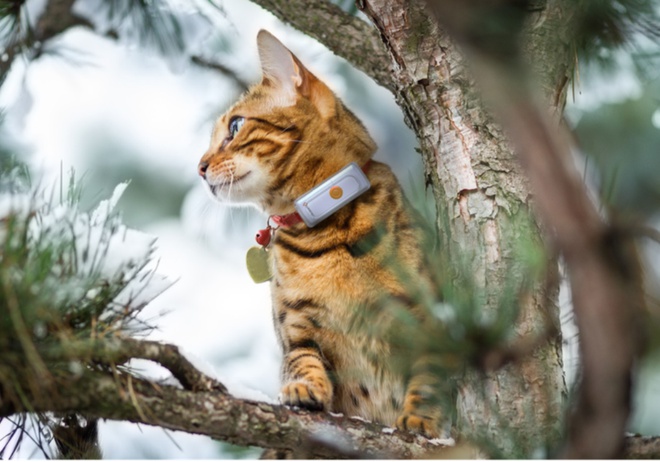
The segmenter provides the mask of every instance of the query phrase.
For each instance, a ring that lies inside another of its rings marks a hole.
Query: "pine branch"
[[[347,14],[337,6],[326,0],[250,0],[254,3],[269,11],[278,18],[304,33],[314,38],[338,56],[347,60],[351,65],[364,72],[380,85],[394,92],[395,85],[391,72],[391,61],[382,43],[377,30],[365,22],[354,16]]]
[[[7,59],[0,60],[0,86],[4,81],[14,60],[18,56],[25,50],[29,50],[34,49],[37,54],[42,50],[46,42],[73,27],[80,26],[94,29],[93,25],[86,19],[76,15],[71,11],[75,0],[49,0],[42,14],[38,20],[33,30],[20,40],[7,46],[4,52]]]
[[[38,57],[48,41],[75,26],[82,26],[94,31],[96,26],[88,20],[73,13],[72,8],[76,0],[49,0],[42,14],[37,21],[36,26],[23,37],[7,46],[4,52],[7,58],[0,60],[0,87],[4,81],[15,59],[23,53],[32,52],[32,57]],[[135,13],[122,11],[123,14],[135,14],[140,17],[144,23],[141,27],[143,34],[148,28],[152,33],[151,41],[156,43],[162,52],[167,48],[169,43],[173,43],[175,47],[181,47],[176,38],[170,36],[174,34],[165,30],[160,30],[158,25],[154,24],[159,17],[148,11],[140,10],[140,3],[136,2],[133,6]],[[217,71],[229,78],[242,90],[247,90],[248,84],[232,69],[219,63],[212,62],[197,56],[192,56],[191,63]],[[159,24],[166,24],[169,29],[177,29],[172,23],[161,18]],[[104,35],[108,38],[118,39],[117,32],[111,30]],[[117,14],[110,4],[111,14]],[[141,7],[150,8],[150,4],[146,4]]]
[[[236,70],[216,61],[212,61],[200,56],[195,55],[191,57],[191,62],[201,67],[216,71],[232,79],[241,91],[247,91],[250,85],[248,82],[247,82],[237,74]]]
[[[413,458],[449,455],[453,449],[443,444],[437,444],[419,436],[392,430],[376,424],[349,417],[291,409],[283,406],[238,399],[218,390],[218,383],[196,371],[174,346],[145,341],[125,339],[105,341],[71,343],[66,346],[67,357],[90,357],[100,361],[124,361],[129,357],[150,359],[176,370],[175,364],[183,364],[187,375],[204,378],[208,385],[186,389],[154,383],[125,374],[114,375],[97,371],[90,371],[79,377],[72,375],[64,382],[60,379],[56,385],[47,385],[38,393],[28,396],[29,409],[0,398],[0,419],[17,413],[34,412],[77,413],[89,418],[119,420],[158,426],[167,429],[202,435],[239,445],[294,451],[296,457],[347,458],[369,457],[388,458]],[[629,458],[660,458],[660,437],[627,436],[625,456]],[[52,355],[60,356],[64,349]]]
[[[127,338],[111,338],[106,340],[93,340],[71,341],[64,342],[56,349],[51,349],[43,353],[47,360],[78,360],[82,361],[109,364],[123,364],[132,359],[143,359],[153,361],[168,369],[186,390],[197,391],[214,391],[226,393],[226,389],[221,383],[197,370],[181,353],[177,346],[150,341]]]
[[[130,358],[144,358],[156,361],[172,370],[185,369],[185,374],[176,373],[192,390],[156,383],[125,374],[89,370],[80,376],[69,374],[66,378],[60,373],[56,381],[44,385],[43,389],[24,397],[30,407],[0,399],[0,419],[16,413],[34,412],[77,413],[89,418],[120,420],[159,426],[163,428],[208,436],[238,445],[299,451],[301,447],[310,452],[304,457],[354,457],[358,454],[367,457],[418,457],[443,448],[419,436],[386,429],[380,425],[340,416],[295,410],[282,406],[237,399],[223,392],[224,387],[193,368],[174,346],[136,340],[116,339],[109,341],[84,342],[67,344],[45,356],[45,360],[60,358],[91,358],[95,361],[123,362]]]

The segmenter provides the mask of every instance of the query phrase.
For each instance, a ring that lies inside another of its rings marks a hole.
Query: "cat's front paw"
[[[295,406],[311,410],[325,410],[329,408],[331,397],[331,393],[322,387],[303,381],[295,381],[284,385],[281,391],[280,398],[283,404],[290,406]]]
[[[396,425],[399,430],[409,431],[419,433],[429,438],[437,438],[439,435],[436,419],[431,417],[410,412],[405,412],[397,418]]]

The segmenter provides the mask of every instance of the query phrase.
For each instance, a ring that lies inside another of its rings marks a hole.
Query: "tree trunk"
[[[438,207],[438,227],[441,233],[442,249],[448,253],[450,263],[459,269],[468,258],[470,271],[484,292],[484,310],[496,310],[510,280],[525,280],[518,244],[530,239],[540,243],[540,230],[530,217],[531,202],[528,185],[502,132],[487,113],[474,89],[466,62],[448,36],[436,25],[421,1],[370,0],[362,2],[362,8],[379,30],[391,57],[396,89],[395,95],[406,116],[406,121],[418,136],[426,170]],[[538,284],[520,298],[520,312],[516,330],[519,337],[539,336],[552,324],[557,334],[532,354],[519,361],[487,374],[468,373],[460,385],[458,400],[458,423],[461,433],[482,443],[487,442],[503,456],[528,456],[535,450],[559,438],[565,385],[563,379],[557,298],[556,260],[549,259],[547,269],[549,284]],[[567,50],[559,48],[555,53],[563,56],[536,55],[545,61],[534,66],[545,71],[543,81],[550,106],[562,109],[570,60]],[[548,50],[547,37],[538,29],[530,29],[528,40],[530,51]],[[546,19],[558,13],[559,1],[543,13]]]

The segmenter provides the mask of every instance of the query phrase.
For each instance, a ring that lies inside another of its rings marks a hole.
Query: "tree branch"
[[[337,458],[342,457],[416,458],[442,455],[448,449],[446,444],[436,444],[419,436],[388,429],[379,425],[348,417],[296,410],[281,406],[238,399],[219,392],[182,390],[171,386],[159,385],[127,375],[115,377],[94,371],[77,378],[73,377],[43,393],[28,397],[31,412],[79,413],[89,418],[120,420],[159,426],[167,429],[202,435],[239,445],[288,450],[301,457]],[[171,363],[172,358],[164,359],[159,353],[168,357],[178,355],[174,346],[123,339],[116,349],[107,345],[93,349],[92,357],[124,359],[128,350],[136,351],[137,356],[155,360],[161,364]],[[625,456],[631,458],[660,458],[660,438],[629,436],[626,440]],[[0,418],[29,410],[0,401]],[[82,342],[68,352],[83,352]],[[302,447],[306,453],[296,452]]]
[[[204,391],[192,391],[139,379],[129,374],[112,374],[90,369],[78,377],[74,375],[59,377],[38,392],[24,397],[28,406],[5,400],[0,401],[0,418],[17,413],[32,412],[79,413],[88,418],[99,418],[155,425],[168,429],[203,435],[239,445],[298,451],[301,447],[310,451],[305,457],[344,457],[359,454],[370,457],[418,457],[444,447],[421,437],[348,417],[294,410],[283,406],[238,399],[217,391],[218,384],[197,371],[183,358],[173,346],[127,339],[97,342],[91,349],[85,349],[84,344],[90,347],[90,342],[73,343],[71,348],[56,350],[47,361],[57,358],[91,358],[95,361],[126,361],[129,357],[151,359],[175,371],[186,370],[176,374],[183,382],[202,384],[212,382]],[[313,444],[318,441],[334,444]]]
[[[76,0],[49,0],[42,14],[38,19],[35,27],[21,39],[7,47],[4,51],[6,59],[0,59],[0,87],[4,81],[15,58],[25,51],[34,51],[34,57],[38,57],[48,40],[53,38],[73,27],[82,26],[94,31],[96,26],[84,18],[73,13],[72,8]],[[199,56],[191,56],[191,62],[196,65],[217,71],[229,78],[244,92],[250,86],[232,69],[222,64],[210,61]],[[117,39],[118,35],[114,31],[104,35],[108,38]]]
[[[345,416],[292,409],[284,406],[238,399],[223,392],[224,386],[195,369],[175,346],[153,342],[117,338],[109,340],[71,342],[51,350],[43,359],[47,364],[65,359],[90,360],[96,363],[122,363],[133,357],[152,360],[170,369],[179,380],[187,385],[185,390],[136,378],[129,374],[111,374],[93,370],[86,371],[82,376],[59,374],[55,381],[43,382],[43,389],[25,396],[27,405],[0,399],[0,419],[18,413],[32,412],[43,413],[80,414],[88,418],[119,420],[158,426],[167,429],[202,435],[239,445],[292,451],[297,458],[351,458],[366,457],[389,458],[411,458],[449,456],[453,450],[451,441],[431,441],[419,436]],[[632,458],[660,458],[660,438],[629,436],[626,440],[625,456]]]
[[[39,18],[33,30],[16,43],[11,44],[5,49],[6,59],[0,60],[0,85],[2,85],[8,73],[15,58],[25,50],[35,49],[38,54],[47,41],[75,26],[81,26],[93,29],[93,25],[86,19],[76,15],[71,11],[75,0],[50,0],[47,3],[43,13]]]
[[[326,0],[250,0],[254,3],[269,11],[278,18],[304,33],[314,38],[338,56],[347,60],[350,64],[364,72],[380,85],[395,93],[395,86],[391,71],[391,61],[382,43],[377,30],[358,18],[346,13],[337,6]]]
[[[437,224],[440,247],[455,268],[470,268],[475,285],[483,295],[483,313],[498,313],[499,305],[512,280],[527,281],[527,267],[509,256],[518,254],[516,242],[523,236],[531,242],[540,238],[536,224],[529,220],[529,186],[501,129],[484,107],[467,69],[469,63],[445,30],[438,25],[423,0],[362,0],[361,9],[377,26],[395,64],[393,68],[398,89],[395,96],[420,144],[428,182],[432,184],[437,207]],[[526,356],[514,352],[487,359],[496,366],[509,362],[508,366],[485,374],[470,370],[459,380],[456,424],[461,435],[479,442],[489,441],[488,452],[501,457],[514,457],[531,453],[541,444],[553,444],[561,437],[562,397],[565,387],[562,374],[559,337],[553,337],[536,351],[534,355]],[[536,281],[519,305],[520,315],[513,328],[519,338],[534,332],[543,336],[539,328],[549,316],[558,325],[557,287],[543,287]],[[521,408],[535,409],[533,416],[520,413]],[[556,261],[547,270],[556,272]]]
[[[191,57],[191,62],[201,67],[216,71],[228,77],[234,81],[241,91],[247,91],[249,87],[249,83],[239,76],[236,71],[221,63],[209,60],[200,56],[195,55]]]
[[[624,457],[628,459],[660,459],[660,437],[655,436],[651,437],[645,436],[634,435],[625,437]]]
[[[143,359],[153,361],[168,369],[186,390],[197,391],[215,391],[227,393],[226,388],[221,383],[199,371],[181,353],[177,346],[150,341],[127,338],[113,338],[106,340],[70,341],[61,344],[58,348],[48,350],[43,353],[45,360],[73,359],[81,361],[118,365],[126,363],[131,359]]]

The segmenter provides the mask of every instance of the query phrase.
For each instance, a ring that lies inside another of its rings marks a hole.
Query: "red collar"
[[[269,218],[269,222],[271,221],[278,227],[284,227],[284,228],[293,226],[303,221],[303,220],[297,211],[289,214],[283,215],[271,215]]]
[[[271,220],[278,227],[290,227],[302,222],[303,220],[297,211],[289,214],[283,215],[271,215],[269,218],[269,227]],[[372,159],[369,159],[362,168],[362,170],[366,175],[370,168],[372,163]]]

